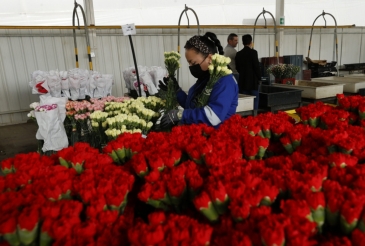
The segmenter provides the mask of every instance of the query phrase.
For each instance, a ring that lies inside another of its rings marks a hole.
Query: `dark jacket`
[[[257,51],[247,46],[246,45],[243,49],[237,52],[235,61],[237,70],[239,74],[239,81],[238,83],[240,91],[245,90],[258,90],[258,84],[261,79],[261,75],[260,70]]]
[[[197,81],[189,90],[188,94],[181,90],[178,92],[177,97],[179,103],[184,109],[181,121],[182,124],[191,124],[206,123],[206,124],[217,128],[220,124],[236,113],[236,109],[238,104],[238,87],[236,81],[232,75],[226,75],[228,76],[221,77],[213,87],[208,103],[205,107],[199,108],[195,107],[195,100],[196,94],[200,94],[203,88],[208,83],[207,79],[203,81]]]

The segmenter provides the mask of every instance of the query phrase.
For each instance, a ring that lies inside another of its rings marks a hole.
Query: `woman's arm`
[[[184,108],[185,109],[186,102],[187,98],[187,94],[183,91],[181,89],[181,87],[177,93],[177,100],[180,106]]]
[[[238,87],[232,75],[227,75],[229,76],[222,77],[215,85],[210,96],[208,104],[205,107],[192,109],[188,109],[184,110],[183,115],[181,121],[183,124],[204,123],[213,126],[217,126],[225,120],[230,116],[232,104],[238,104]]]

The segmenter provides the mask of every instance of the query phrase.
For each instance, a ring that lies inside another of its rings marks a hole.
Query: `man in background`
[[[238,84],[239,77],[238,73],[236,69],[235,60],[236,54],[237,52],[235,48],[237,46],[238,42],[238,36],[234,33],[230,33],[227,39],[227,45],[224,49],[224,56],[229,57],[231,60],[230,64],[229,62],[229,67],[231,68],[233,76],[234,76]]]
[[[259,85],[261,78],[258,56],[257,51],[252,48],[252,36],[248,34],[242,36],[242,40],[244,48],[238,52],[237,52],[235,60],[236,68],[239,74],[239,93],[248,95],[252,95],[256,97],[254,100],[254,110],[258,110],[259,98]]]

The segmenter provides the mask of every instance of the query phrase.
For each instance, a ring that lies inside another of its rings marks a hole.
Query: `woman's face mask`
[[[210,54],[205,56],[205,57],[200,54],[202,53],[195,53],[197,52],[191,49],[192,50],[186,50],[185,55],[187,60],[189,64],[189,69],[191,74],[196,78],[201,80],[209,76],[209,72],[208,68],[209,64],[207,58],[211,56]]]

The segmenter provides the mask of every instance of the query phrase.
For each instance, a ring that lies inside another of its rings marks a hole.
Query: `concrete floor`
[[[25,153],[37,151],[37,141],[35,137],[38,127],[35,121],[28,121],[27,123],[5,126],[0,126],[0,161],[14,156],[19,153]]]

